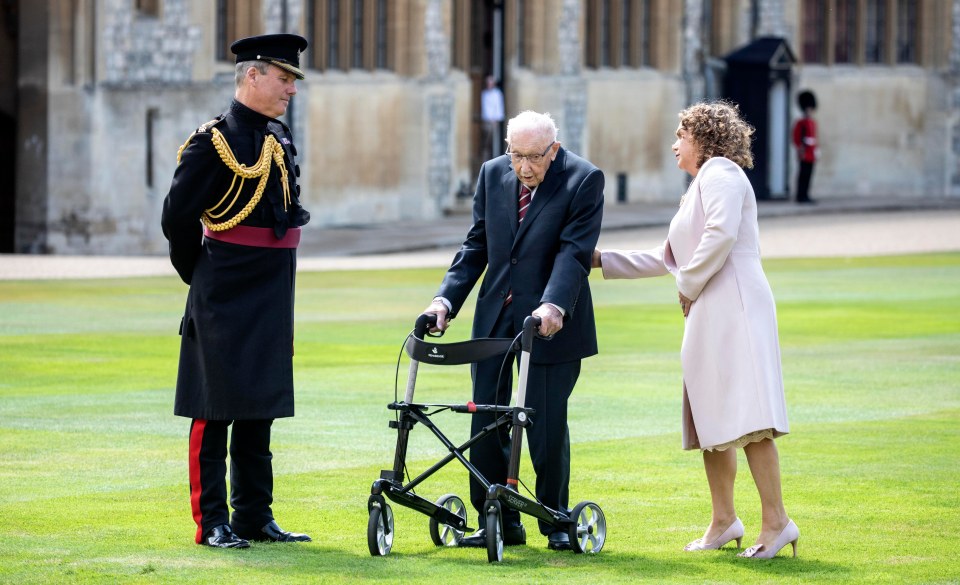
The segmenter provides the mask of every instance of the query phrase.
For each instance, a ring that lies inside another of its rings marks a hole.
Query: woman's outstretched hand
[[[595,248],[592,255],[591,264],[591,268],[602,268],[601,257],[601,250]]]

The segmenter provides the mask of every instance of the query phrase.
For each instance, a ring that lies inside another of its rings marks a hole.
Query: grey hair
[[[558,129],[554,120],[549,113],[540,113],[528,110],[522,112],[508,121],[506,135],[506,141],[509,145],[512,136],[519,132],[532,131],[555,142],[558,135]]]
[[[251,67],[255,67],[260,73],[265,75],[268,71],[269,65],[267,62],[258,60],[250,60],[248,61],[243,61],[236,64],[235,82],[237,87],[241,87],[246,71]]]

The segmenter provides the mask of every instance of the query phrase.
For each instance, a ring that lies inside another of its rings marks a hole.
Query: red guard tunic
[[[805,117],[798,120],[794,126],[793,133],[793,144],[798,149],[799,161],[804,162],[812,163],[816,162],[818,153],[817,132],[817,128],[815,120],[809,117]]]

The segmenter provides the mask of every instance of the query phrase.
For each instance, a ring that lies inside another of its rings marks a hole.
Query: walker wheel
[[[606,533],[606,526],[605,517],[601,509],[597,504],[588,501],[577,504],[571,512],[570,518],[573,522],[570,526],[568,534],[574,553],[599,553],[604,545]]]
[[[504,541],[503,540],[501,510],[499,501],[488,502],[486,505],[486,524],[485,529],[486,545],[488,556],[488,562],[501,562],[503,558]]]
[[[429,525],[431,538],[436,546],[446,546],[457,547],[465,532],[447,524],[441,524],[437,518],[431,517]],[[436,502],[436,505],[447,510],[465,521],[466,517],[466,509],[463,501],[457,496],[453,494],[448,494],[440,497]]]
[[[371,506],[370,511],[367,534],[369,551],[372,556],[384,556],[390,553],[392,548],[394,533],[394,519],[392,510],[389,504],[383,503],[381,508],[381,503],[376,503]]]

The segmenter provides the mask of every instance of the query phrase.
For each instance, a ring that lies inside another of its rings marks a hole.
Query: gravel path
[[[933,210],[859,212],[762,217],[760,221],[762,253],[764,257],[834,257],[960,251],[960,209],[937,209]],[[171,275],[175,274],[166,257],[61,256],[0,254],[0,280],[73,279]],[[298,263],[299,271],[433,267],[445,267],[451,261],[457,246],[418,252],[340,256],[320,256],[301,253]],[[601,234],[600,247],[628,249],[653,247],[662,243],[668,227],[660,226],[606,230]]]

